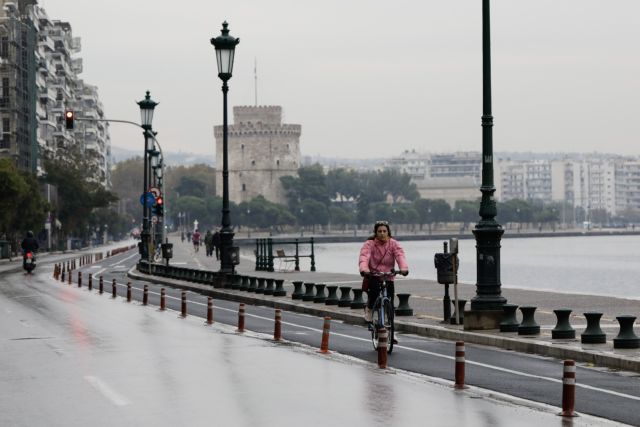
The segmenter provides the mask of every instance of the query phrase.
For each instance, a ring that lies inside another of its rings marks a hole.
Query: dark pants
[[[375,280],[369,279],[369,288],[367,292],[368,299],[367,302],[367,308],[372,309],[375,302],[379,294],[380,290],[380,280]],[[387,284],[387,295],[391,302],[392,308],[394,305],[394,282],[390,280]]]

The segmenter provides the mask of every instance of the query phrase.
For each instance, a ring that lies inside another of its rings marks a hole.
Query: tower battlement
[[[234,120],[234,124],[238,125],[246,123],[258,123],[279,125],[282,121],[282,106],[233,106]]]

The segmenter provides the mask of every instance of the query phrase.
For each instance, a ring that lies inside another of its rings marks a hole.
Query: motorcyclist
[[[38,240],[34,237],[34,233],[31,231],[27,231],[26,236],[21,243],[21,247],[23,251],[23,267],[26,268],[26,256],[27,252],[32,252],[35,260],[35,254],[39,248]]]

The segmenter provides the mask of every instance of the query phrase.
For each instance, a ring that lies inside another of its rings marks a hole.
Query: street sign
[[[151,192],[147,192],[147,193],[140,196],[140,203],[145,206],[145,201],[147,207],[150,207],[154,205],[156,201],[156,199],[152,193]],[[145,194],[146,196],[146,201],[145,199]]]
[[[153,194],[153,196],[157,199],[159,197],[161,193],[159,188],[155,187],[151,187],[149,190],[149,192]]]

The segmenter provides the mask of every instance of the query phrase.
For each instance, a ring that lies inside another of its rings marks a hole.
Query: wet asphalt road
[[[471,385],[522,398],[555,406],[560,406],[561,400],[562,361],[479,346],[466,345],[466,382]],[[640,415],[637,410],[640,400],[640,379],[638,375],[625,372],[614,372],[582,366],[577,366],[576,410],[581,413],[589,414],[632,425],[640,425]],[[402,334],[398,336],[400,342],[389,357],[389,366],[407,371],[414,372],[453,381],[454,367],[453,358],[455,347],[453,342]],[[126,297],[127,271],[134,265],[138,257],[133,250],[80,269],[84,275],[83,291],[88,292],[86,287],[88,272],[94,275],[93,285],[96,298],[111,298],[111,280],[116,279],[118,296]],[[377,356],[372,347],[369,333],[365,327],[333,321],[331,325],[330,350],[376,364]],[[298,342],[314,347],[320,346],[323,319],[316,317],[283,311],[282,335],[285,340]],[[247,306],[246,329],[268,335],[273,335],[274,319],[274,309],[256,306]],[[237,325],[238,303],[216,300],[214,304],[214,322],[232,325]],[[188,306],[188,317],[206,318],[207,297],[193,292],[187,292]],[[167,307],[179,313],[181,291],[164,286],[167,292]],[[149,283],[149,305],[159,306],[161,286]],[[143,283],[132,281],[133,304],[141,304]],[[104,278],[104,293],[101,297],[97,292],[98,282],[97,277],[101,274]],[[51,271],[51,266],[42,265],[41,268]]]

